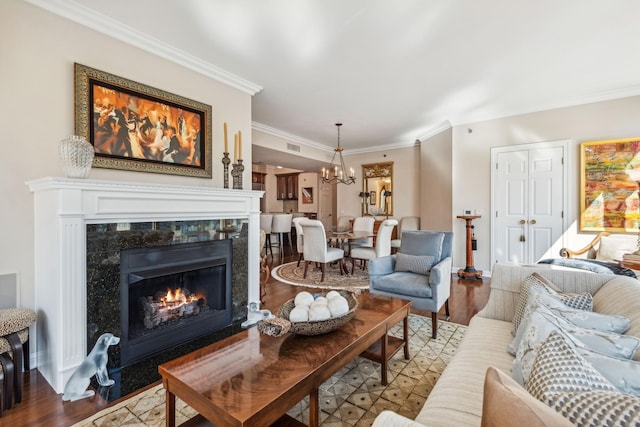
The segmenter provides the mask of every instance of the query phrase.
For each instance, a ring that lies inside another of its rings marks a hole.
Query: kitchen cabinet
[[[282,174],[276,175],[277,181],[277,200],[298,200],[298,173],[293,174]]]

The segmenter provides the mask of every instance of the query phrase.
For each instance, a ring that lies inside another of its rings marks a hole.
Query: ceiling
[[[640,13],[640,1],[634,0],[401,0],[133,0],[26,0],[115,37],[152,49],[161,55],[207,72],[216,72],[243,90],[253,93],[252,120],[259,126],[331,149],[336,144],[335,122],[342,122],[341,141],[346,153],[406,146],[447,126],[506,116],[640,94],[640,62],[637,23]]]

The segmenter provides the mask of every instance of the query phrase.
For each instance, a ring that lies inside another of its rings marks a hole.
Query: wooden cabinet
[[[255,184],[265,184],[265,173],[257,172],[252,172],[252,183]]]
[[[298,200],[298,173],[293,174],[284,174],[276,175],[277,181],[277,200]]]

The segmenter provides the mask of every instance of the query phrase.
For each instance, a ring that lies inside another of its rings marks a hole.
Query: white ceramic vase
[[[62,161],[64,171],[67,177],[76,178],[88,178],[92,163],[95,153],[94,148],[83,136],[72,135],[60,141],[59,148],[59,155]]]

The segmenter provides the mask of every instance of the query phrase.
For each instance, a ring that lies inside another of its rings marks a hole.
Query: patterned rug
[[[325,280],[321,282],[321,272],[319,268],[313,268],[311,263],[308,269],[307,278],[303,278],[304,272],[304,262],[301,262],[300,267],[296,267],[298,261],[280,265],[274,268],[271,273],[275,280],[292,285],[317,288],[343,290],[364,289],[368,289],[369,285],[369,280],[367,271],[360,268],[356,265],[353,275],[341,275],[337,265],[333,266],[327,266],[325,274]],[[349,273],[351,270],[351,265],[349,260],[347,263]]]
[[[348,426],[370,426],[377,415],[386,408],[412,419],[416,417],[436,382],[456,351],[468,327],[440,320],[436,340],[431,339],[431,319],[411,314],[409,318],[410,360],[404,360],[402,349],[390,360],[388,373],[389,385],[383,386],[380,382],[380,365],[359,357],[350,362],[322,385],[319,392],[321,426],[329,427]],[[165,426],[165,393],[161,384],[99,412],[93,416],[74,425],[74,427],[121,426]],[[308,425],[308,397],[292,405],[289,415]],[[176,425],[184,422],[196,415],[194,410],[178,399],[176,403]],[[402,337],[402,322],[389,332],[395,336]]]

